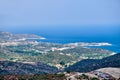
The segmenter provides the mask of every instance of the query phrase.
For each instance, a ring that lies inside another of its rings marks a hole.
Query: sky
[[[97,36],[105,36],[103,37],[110,36],[118,36],[120,33],[120,0],[0,0],[0,30],[4,31],[8,31],[16,33],[36,33],[45,36],[52,36],[54,37],[55,35],[72,36]]]

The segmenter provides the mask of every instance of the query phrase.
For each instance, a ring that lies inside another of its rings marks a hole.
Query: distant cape
[[[43,40],[41,39],[46,39],[46,38],[33,34],[14,34],[7,32],[0,31],[0,41],[14,41],[12,40],[17,41],[23,41],[29,39],[38,39]]]

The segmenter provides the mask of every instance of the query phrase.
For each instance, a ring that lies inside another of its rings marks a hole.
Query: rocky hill
[[[61,72],[53,74],[36,74],[28,75],[30,74],[24,75],[20,75],[16,74],[18,75],[13,74],[5,75],[0,75],[0,80],[120,80],[120,68],[114,68],[110,67],[112,68],[104,68],[100,69],[90,72],[86,73],[72,72]]]
[[[118,68],[110,67],[106,67],[108,68],[102,68],[95,71],[99,71],[105,73],[106,73],[114,77],[114,78],[118,78],[116,79],[120,78],[120,67]]]

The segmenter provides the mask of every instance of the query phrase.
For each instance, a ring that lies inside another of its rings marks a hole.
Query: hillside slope
[[[116,54],[112,56],[98,60],[92,59],[88,59],[80,61],[65,69],[65,71],[71,71],[75,72],[73,71],[78,72],[88,72],[98,69],[108,67],[120,67],[120,53]]]
[[[38,74],[51,73],[55,73],[59,71],[57,68],[49,66],[45,64],[39,62],[31,63],[20,63],[16,62],[4,61],[0,61],[0,74]]]

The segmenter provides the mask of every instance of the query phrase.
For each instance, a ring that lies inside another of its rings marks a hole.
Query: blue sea
[[[90,43],[95,42],[99,43],[104,42],[112,44],[112,46],[94,46],[90,48],[99,48],[106,49],[112,51],[116,53],[119,53],[120,51],[120,43],[119,39],[115,39],[109,38],[105,39],[97,38],[80,38],[76,39],[72,38],[48,38],[44,40],[40,40],[40,42],[48,42],[53,43],[66,44],[70,43],[83,42],[89,42]]]
[[[99,33],[102,32],[100,33],[102,34],[98,34],[96,30],[94,32],[93,28],[92,31],[89,27],[90,30],[86,29],[88,30],[84,29],[83,31],[79,29],[79,30],[76,31],[74,30],[75,31],[71,30],[75,28],[71,28],[70,30],[66,29],[67,30],[59,29],[61,30],[54,28],[56,29],[51,28],[49,30],[48,28],[46,32],[46,28],[45,30],[39,30],[41,29],[36,30],[32,29],[33,30],[24,30],[20,31],[22,30],[17,31],[17,30],[12,31],[12,33],[16,33],[21,34],[21,33],[25,34],[24,33],[30,34],[34,34],[47,38],[44,40],[38,40],[41,42],[47,42],[54,43],[65,44],[79,42],[87,42],[91,43],[94,42],[101,43],[99,42],[104,42],[112,44],[112,46],[107,46],[91,47],[92,48],[100,48],[105,49],[118,53],[120,53],[120,40],[119,29],[116,31],[109,32],[105,30],[103,30],[103,29],[99,31],[98,29],[97,29]],[[102,35],[105,34],[107,35]]]

